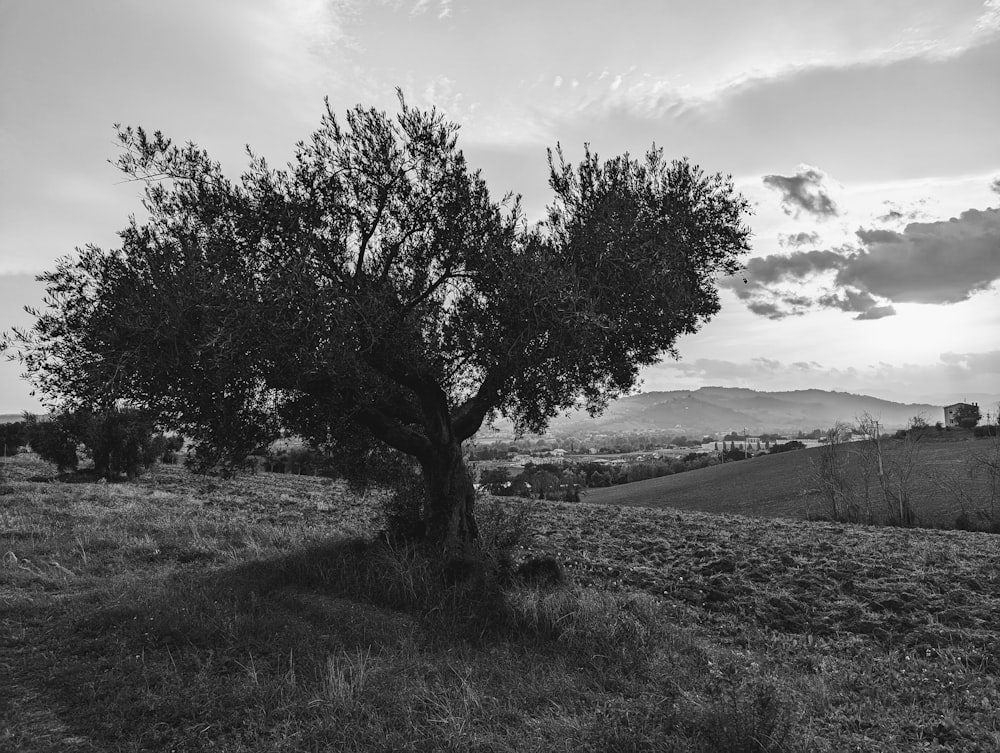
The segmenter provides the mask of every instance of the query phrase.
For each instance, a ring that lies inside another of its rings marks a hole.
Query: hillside
[[[607,505],[483,499],[479,514],[484,536],[522,534],[514,558],[555,557],[569,574],[561,587],[506,585],[501,610],[491,613],[456,590],[435,589],[419,556],[355,538],[378,525],[378,506],[327,480],[267,474],[233,480],[197,478],[170,467],[132,484],[56,483],[51,468],[21,457],[0,475],[0,604],[0,750],[46,753],[97,750],[164,750],[290,753],[301,750],[603,753],[607,751],[764,751],[778,753],[993,751],[1000,749],[1000,650],[995,625],[1000,603],[995,536],[949,531],[890,529]]]
[[[765,456],[612,487],[587,490],[585,500],[590,503],[638,506],[769,517],[803,518],[825,514],[814,476],[823,446]],[[951,526],[960,510],[955,498],[941,479],[942,473],[950,473],[967,461],[971,452],[985,449],[985,440],[973,440],[970,433],[948,433],[959,441],[928,441],[920,443],[912,478],[913,496],[918,515],[924,524]],[[967,483],[983,497],[986,493],[984,479]],[[883,443],[887,453],[893,452],[895,440],[887,439]],[[856,472],[856,449],[852,449],[852,471]]]
[[[550,429],[555,434],[609,434],[658,430],[697,435],[746,430],[750,433],[810,431],[829,428],[840,422],[854,424],[861,415],[867,413],[878,419],[887,429],[901,428],[907,425],[912,417],[922,414],[930,424],[943,419],[942,408],[927,404],[903,404],[862,395],[816,390],[765,392],[739,388],[704,387],[697,390],[640,393],[613,401],[602,415],[592,419],[582,410],[558,417],[551,422]],[[509,430],[510,426],[501,421],[496,426],[502,431]]]

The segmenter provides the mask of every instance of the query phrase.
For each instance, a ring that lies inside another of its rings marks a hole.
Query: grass
[[[587,489],[585,501],[596,504],[630,505],[770,517],[805,518],[825,514],[813,473],[824,448],[816,447],[723,464],[663,477],[605,488]],[[973,493],[985,494],[985,481],[968,480],[961,470],[973,451],[985,449],[987,440],[972,440],[970,432],[955,433],[965,441],[927,441],[920,444],[915,472],[911,481],[913,502],[921,524],[936,527],[952,527],[961,509],[952,491],[941,483],[941,472],[957,473]],[[898,440],[884,439],[884,445],[890,452]]]
[[[211,484],[170,468],[132,484],[72,484],[52,480],[48,468],[20,459],[0,476],[0,696],[0,751],[369,751],[887,751],[1000,749],[1000,638],[995,627],[1000,601],[998,538],[976,533],[862,527],[630,507],[510,501],[484,503],[484,530],[498,540],[519,513],[531,532],[513,554],[518,563],[552,556],[563,564],[568,582],[551,587],[495,582],[446,588],[420,553],[363,538],[378,527],[378,505],[325,480],[267,475]]]

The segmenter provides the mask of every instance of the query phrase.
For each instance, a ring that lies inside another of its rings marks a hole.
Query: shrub
[[[44,419],[29,414],[26,419],[29,446],[40,458],[55,465],[60,473],[77,467],[79,460],[77,452],[77,442],[73,437],[67,420],[59,415]]]
[[[128,409],[111,409],[98,411],[87,409],[72,411],[58,411],[43,419],[30,415],[26,417],[29,445],[43,460],[55,464],[60,472],[77,468],[80,461],[78,453],[81,445],[92,460],[97,477],[110,479],[123,474],[134,477],[157,461],[166,451],[168,439],[156,431],[152,417],[144,413]]]
[[[0,424],[0,453],[7,457],[11,457],[18,454],[20,447],[27,443],[27,424],[23,421],[3,424]]]
[[[774,685],[757,681],[737,681],[734,667],[724,672],[717,685],[718,695],[717,700],[701,710],[694,718],[694,734],[707,744],[705,750],[733,753],[778,753],[785,750],[792,728],[789,710],[779,696],[779,692]]]
[[[82,411],[74,417],[79,428],[80,438],[93,459],[95,472],[99,477],[111,478],[124,474],[131,478],[153,465],[165,452],[167,439],[156,431],[155,424],[151,416],[134,410],[109,410],[98,412]]]
[[[563,568],[557,560],[550,556],[530,558],[517,567],[515,574],[516,579],[526,584],[535,586],[550,587],[563,584],[566,580]]]

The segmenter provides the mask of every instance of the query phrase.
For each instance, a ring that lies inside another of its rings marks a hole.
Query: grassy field
[[[630,505],[770,517],[806,518],[826,515],[814,476],[823,446],[745,460],[618,486],[587,490],[586,501],[597,504]],[[983,450],[989,440],[972,440],[971,433],[955,433],[958,441],[928,441],[921,444],[916,455],[917,462],[911,479],[912,495],[920,523],[932,527],[952,527],[961,508],[952,490],[942,483],[942,476],[962,466],[973,452]],[[983,495],[985,481],[962,479],[969,491]],[[883,441],[889,453],[896,440],[888,439]],[[853,444],[848,444],[849,451],[853,456],[858,451]]]
[[[525,528],[514,560],[555,556],[568,573],[565,584],[547,587],[515,581],[498,587],[437,587],[432,567],[415,554],[359,538],[379,526],[379,506],[323,479],[265,475],[230,481],[198,479],[171,467],[131,484],[78,484],[55,481],[48,466],[19,459],[0,478],[0,751],[379,751],[995,751],[1000,749],[1000,537],[938,530],[886,529],[625,506],[484,500],[480,515],[488,540]]]

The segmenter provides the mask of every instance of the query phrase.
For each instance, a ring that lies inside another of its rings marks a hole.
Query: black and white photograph
[[[0,0],[0,751],[430,752],[898,753],[1000,749],[1000,0]]]

